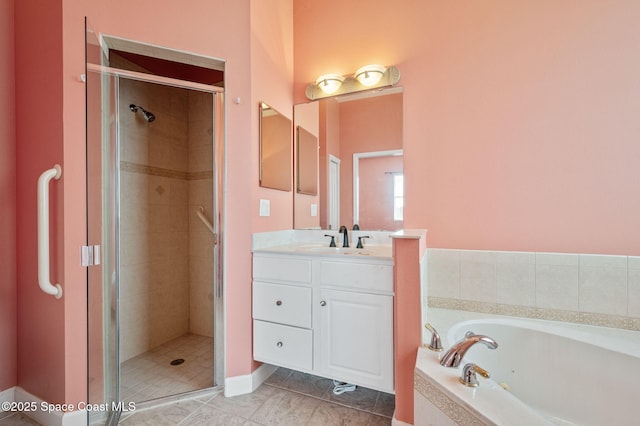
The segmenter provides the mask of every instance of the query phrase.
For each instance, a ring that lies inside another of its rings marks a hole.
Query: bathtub
[[[506,317],[493,317],[465,312],[429,309],[428,320],[440,333],[446,350],[468,331],[489,336],[498,342],[499,347],[494,351],[478,343],[469,350],[459,368],[446,368],[439,365],[439,353],[421,347],[418,352],[415,374],[414,411],[414,425],[491,424],[506,425],[640,425],[640,332],[549,321]],[[457,381],[465,362],[473,362],[490,372],[491,379],[483,379],[478,374],[479,388],[468,388]],[[471,316],[476,318],[455,322],[454,318],[467,318]]]

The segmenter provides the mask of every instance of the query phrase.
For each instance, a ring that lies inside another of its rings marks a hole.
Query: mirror
[[[296,165],[297,183],[297,193],[310,195],[314,196],[317,195],[318,181],[318,139],[314,134],[297,125]]]
[[[260,124],[259,128],[260,138],[260,186],[268,188],[286,191],[291,191],[292,175],[292,167],[291,120],[287,118],[264,102],[260,102]]]
[[[361,230],[380,230],[393,231],[403,228],[403,186],[402,137],[403,100],[402,87],[394,87],[377,91],[334,97],[294,106],[294,124],[317,136],[319,149],[318,186],[317,195],[296,193],[294,199],[294,229],[326,229],[337,230],[343,224],[350,229],[357,223]]]

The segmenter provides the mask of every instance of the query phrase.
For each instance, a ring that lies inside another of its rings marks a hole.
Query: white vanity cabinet
[[[387,392],[394,391],[393,336],[393,259],[371,259],[361,256],[303,255],[259,252],[253,256],[253,287],[254,359],[274,365],[286,367]]]

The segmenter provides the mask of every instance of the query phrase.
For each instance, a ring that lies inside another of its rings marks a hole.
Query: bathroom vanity
[[[253,250],[253,324],[254,330],[253,353],[256,360],[386,392],[394,393],[393,284],[393,262],[390,245],[362,249],[325,247],[318,244],[289,244]]]

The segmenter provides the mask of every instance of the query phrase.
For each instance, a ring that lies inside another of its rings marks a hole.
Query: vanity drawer
[[[311,328],[311,304],[312,292],[310,287],[296,286],[258,282],[253,282],[253,318],[256,319],[288,325],[306,328]]]
[[[362,263],[344,262],[325,260],[321,260],[317,274],[317,281],[320,286],[327,287],[341,287],[370,292],[393,294],[393,265],[372,263]]]
[[[269,256],[254,254],[253,259],[253,276],[254,280],[278,281],[281,282],[311,283],[311,261],[307,259],[295,258],[284,256],[275,255]]]
[[[310,371],[312,368],[312,330],[298,328],[254,320],[253,325],[253,351],[255,360],[279,366]]]

